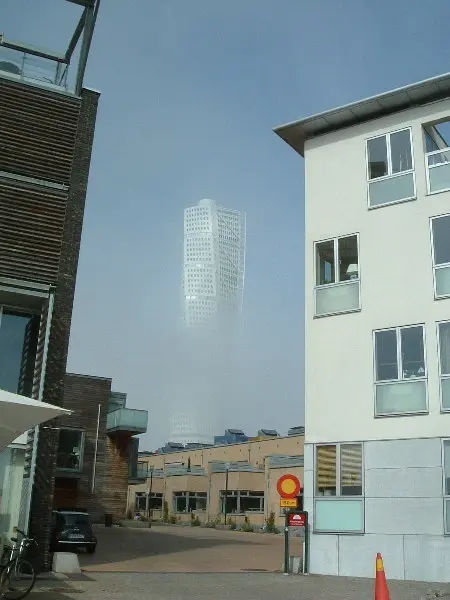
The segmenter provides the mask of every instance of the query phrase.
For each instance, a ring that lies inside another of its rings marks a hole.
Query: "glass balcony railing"
[[[447,148],[439,150],[427,154],[428,180],[428,185],[429,193],[432,193],[446,190],[450,190],[450,148]]]
[[[67,87],[67,81],[68,65],[63,63],[29,54],[25,52],[0,46],[0,73],[4,73],[8,75],[12,75],[24,80],[32,80],[41,82],[66,89]]]
[[[108,433],[121,431],[124,432],[128,432],[132,434],[144,433],[147,431],[148,415],[148,411],[135,409],[122,408],[109,413],[108,412],[106,429]]]

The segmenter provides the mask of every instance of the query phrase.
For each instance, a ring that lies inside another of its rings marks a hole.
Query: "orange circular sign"
[[[301,489],[301,485],[299,479],[295,476],[290,474],[286,474],[279,479],[277,483],[277,490],[279,494],[282,498],[294,498],[298,496]]]

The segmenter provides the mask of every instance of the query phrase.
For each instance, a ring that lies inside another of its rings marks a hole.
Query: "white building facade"
[[[186,367],[180,399],[181,403],[172,412],[170,441],[182,443],[212,443],[214,436],[224,427],[219,416],[226,384],[225,376],[229,368],[229,362],[242,308],[244,285],[246,236],[246,224],[245,213],[219,206],[212,200],[204,199],[195,206],[184,210],[184,250],[182,287],[186,345],[184,363]]]
[[[310,569],[312,573],[373,577],[376,551],[382,553],[388,578],[450,582],[450,149],[441,129],[450,118],[450,75],[445,75],[277,128],[276,132],[305,158],[306,197],[305,272],[306,315],[305,414],[305,509],[310,512],[311,532]]]

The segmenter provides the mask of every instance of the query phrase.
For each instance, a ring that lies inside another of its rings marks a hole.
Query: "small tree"
[[[163,510],[163,521],[167,523],[168,521],[169,523],[169,510],[167,501],[164,501]]]

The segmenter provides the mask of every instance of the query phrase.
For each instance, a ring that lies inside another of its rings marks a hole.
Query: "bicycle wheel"
[[[7,565],[2,572],[0,579],[0,584],[1,596],[8,600],[20,600],[26,597],[30,592],[34,586],[36,579],[36,575],[33,566],[25,559],[18,558]]]

